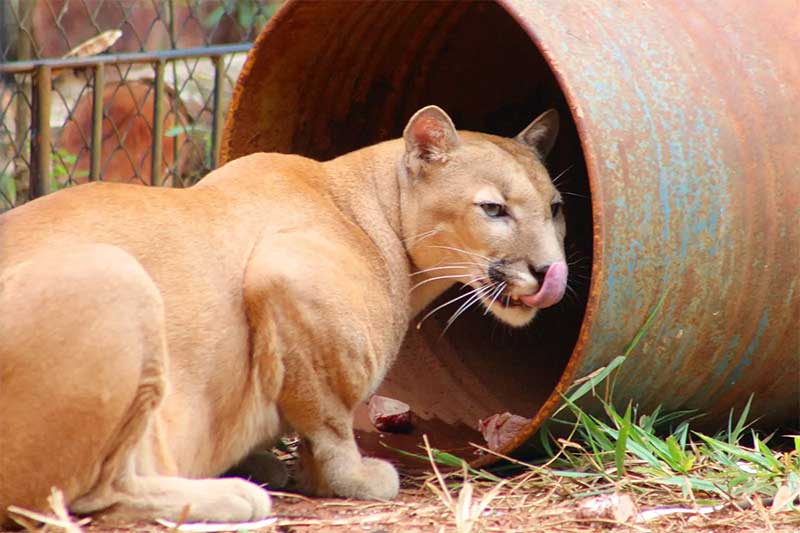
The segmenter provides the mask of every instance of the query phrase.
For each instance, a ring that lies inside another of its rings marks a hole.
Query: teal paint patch
[[[745,368],[752,365],[752,359],[759,347],[763,335],[769,323],[769,310],[765,309],[759,322],[756,333],[747,347],[741,359],[737,362],[730,375],[728,381],[728,385],[733,385],[739,381]]]
[[[741,342],[741,336],[737,334],[729,342],[725,351],[725,355],[721,357],[715,366],[712,372],[715,378],[720,379],[726,374],[732,362],[733,355],[737,350]]]
[[[792,280],[792,281],[789,285],[786,296],[784,304],[788,307],[792,301],[793,298],[796,285],[796,280]]]

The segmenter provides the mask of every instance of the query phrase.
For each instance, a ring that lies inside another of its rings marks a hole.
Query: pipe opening
[[[447,110],[458,128],[513,136],[544,110],[555,106],[561,115],[561,133],[547,166],[565,195],[568,226],[567,249],[572,291],[559,305],[541,312],[531,327],[515,331],[477,309],[466,313],[442,336],[442,330],[451,313],[439,312],[418,330],[413,322],[397,362],[378,392],[409,403],[416,416],[415,430],[408,435],[377,434],[362,411],[357,418],[359,444],[370,454],[397,460],[399,456],[379,444],[417,452],[425,432],[433,445],[478,464],[483,462],[468,442],[485,443],[477,429],[478,420],[505,411],[533,419],[560,380],[574,348],[581,327],[592,264],[592,220],[587,173],[578,135],[564,96],[548,64],[525,31],[499,4],[480,2],[436,2],[366,3],[296,2],[285,6],[260,36],[239,81],[229,115],[222,151],[223,162],[255,151],[292,152],[323,160],[383,140],[399,137],[408,118],[420,107],[433,103]],[[456,287],[432,305],[452,297]],[[517,447],[518,441],[503,452]]]

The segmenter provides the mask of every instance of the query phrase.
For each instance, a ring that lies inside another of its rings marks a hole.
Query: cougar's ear
[[[520,133],[514,139],[532,148],[541,158],[545,158],[551,151],[555,143],[559,128],[559,119],[558,112],[554,109],[549,109],[540,115]]]
[[[460,145],[460,140],[452,121],[445,111],[435,105],[430,105],[419,110],[411,118],[405,128],[403,134],[406,150],[406,164],[410,172],[416,175],[425,163],[445,163],[451,150]]]

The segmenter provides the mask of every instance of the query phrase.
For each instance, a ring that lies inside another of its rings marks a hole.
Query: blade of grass
[[[746,423],[750,410],[753,398],[753,395],[751,394],[734,428],[731,427],[732,418],[734,413],[732,409],[729,414],[728,423],[728,440],[729,444],[735,444],[739,442],[743,432],[746,427]]]
[[[630,402],[629,402],[619,428],[615,452],[615,461],[617,469],[617,474],[618,478],[624,476],[626,473],[625,462],[627,451],[627,445],[628,435],[631,429],[631,425],[632,407]]]
[[[503,479],[486,471],[473,468],[464,460],[453,455],[435,448],[431,448],[430,452],[433,456],[433,460],[442,465],[453,468],[460,468],[465,465],[471,475],[490,481],[498,482]],[[382,446],[398,454],[427,462],[430,460],[428,455],[422,455],[392,447],[383,442],[379,442]],[[421,444],[421,449],[426,449]]]
[[[771,465],[771,470],[776,473],[779,473],[783,471],[783,465],[775,456],[772,451],[766,445],[763,441],[759,439],[758,435],[753,430],[752,435],[755,447],[767,463]]]
[[[693,432],[710,447],[728,454],[731,457],[757,465],[767,470],[770,470],[770,462],[757,453],[745,449],[707,436],[697,432]]]
[[[637,345],[650,326],[655,317],[662,306],[669,291],[665,291],[661,296],[654,307],[648,315],[644,323],[626,348],[623,354],[612,359],[609,364],[596,370],[587,376],[576,381],[573,386],[578,385],[577,389],[573,391],[568,390],[566,396],[571,402],[576,402],[590,391],[594,391],[596,386],[603,382],[623,363]],[[566,407],[563,403],[551,416],[551,418],[557,415]]]
[[[626,358],[631,354],[649,328],[662,306],[670,290],[665,290],[661,295],[652,309],[646,318],[642,326],[636,334],[623,353],[622,356]],[[613,396],[616,380],[616,374],[613,374],[607,382],[604,397],[605,400],[610,403]]]

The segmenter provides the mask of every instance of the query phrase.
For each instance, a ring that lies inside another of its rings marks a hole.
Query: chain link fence
[[[224,113],[250,43],[283,0],[0,0],[0,213],[43,194],[78,183],[99,180],[180,187],[189,186],[216,165]]]

